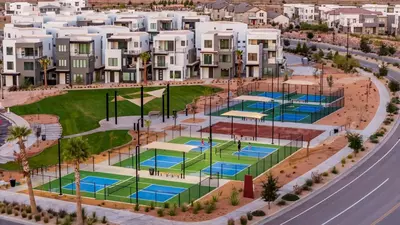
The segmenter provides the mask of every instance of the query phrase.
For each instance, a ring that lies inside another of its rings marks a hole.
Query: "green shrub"
[[[43,218],[43,221],[44,223],[48,223],[49,222],[49,218],[47,216]]]
[[[266,215],[266,213],[262,210],[256,210],[251,213],[251,214],[256,217],[261,217]]]
[[[182,212],[186,212],[188,209],[188,207],[185,203],[181,205],[181,210]]]
[[[313,189],[311,187],[305,184],[302,186],[303,191],[310,191]]]
[[[19,212],[18,211],[14,211],[14,216],[19,216]]]
[[[28,214],[31,213],[31,207],[29,206],[27,206],[25,210]]]
[[[307,179],[305,183],[306,185],[310,187],[313,186],[313,182],[314,183],[312,179]]]
[[[278,201],[277,205],[279,206],[283,206],[286,205],[286,201],[285,200],[282,200]]]
[[[169,209],[168,214],[170,216],[176,216],[177,212],[176,214],[176,208],[172,207],[173,208]]]
[[[321,175],[326,177],[329,176],[329,173],[325,171],[326,172],[321,173],[323,174]]]
[[[374,144],[379,143],[379,140],[377,136],[375,135],[377,134],[374,134],[370,136],[369,139],[371,143],[376,143]]]
[[[352,159],[353,157],[352,153],[351,155],[350,153],[347,157],[348,159]]]
[[[63,217],[67,216],[67,212],[64,210],[60,210],[58,214],[60,218],[65,218]]]
[[[137,204],[135,204],[134,209],[134,211],[139,211],[140,209],[139,205]]]
[[[282,198],[283,200],[288,201],[297,201],[299,198],[297,195],[289,193],[288,193],[282,196]]]
[[[205,212],[208,214],[212,213],[216,208],[216,204],[215,202],[211,202],[211,203],[205,206]]]
[[[246,216],[241,216],[240,219],[240,224],[243,225],[247,225],[248,221]]]
[[[103,216],[101,222],[102,224],[106,224],[107,223],[107,219],[106,216]]]
[[[164,208],[167,209],[169,209],[170,205],[168,202],[165,202],[164,204]]]
[[[159,217],[163,217],[164,215],[164,209],[161,208],[157,210],[157,214]]]
[[[64,220],[62,224],[63,225],[71,225],[72,223],[72,219],[71,215],[66,215]]]
[[[28,215],[24,212],[22,212],[21,215],[22,218],[26,218],[27,216]]]
[[[6,213],[6,209],[4,208],[1,209],[1,214],[5,214]]]
[[[194,205],[194,209],[197,209],[198,211],[203,209],[203,207],[200,201],[196,202]]]
[[[396,92],[400,90],[400,86],[399,82],[392,80],[391,80],[388,85],[389,88],[391,92]]]
[[[230,225],[234,225],[235,223],[236,222],[232,219],[228,219],[228,220],[227,224]]]
[[[397,113],[398,109],[398,107],[394,104],[390,102],[389,102],[386,107],[386,112],[389,113]]]
[[[331,169],[331,173],[336,174],[338,174],[339,173],[336,167],[335,166]]]
[[[28,220],[32,220],[32,215],[30,213],[28,216]]]
[[[7,209],[7,214],[10,215],[12,214],[12,209],[13,208],[9,207]]]
[[[150,209],[153,210],[155,209],[155,203],[153,200],[150,204]]]
[[[218,202],[219,198],[219,196],[215,195],[212,196],[212,201],[214,202]]]
[[[346,164],[346,159],[344,158],[341,159],[341,163],[342,165]]]
[[[36,214],[34,217],[35,221],[37,222],[41,220],[41,215],[40,214]]]
[[[236,206],[239,205],[240,202],[239,193],[236,189],[237,188],[233,188],[230,196],[230,202],[232,206]]]
[[[247,212],[246,214],[247,218],[248,221],[252,221],[253,219],[253,214],[252,216],[251,212]]]
[[[296,195],[300,195],[301,194],[303,190],[302,187],[298,186],[299,185],[294,185],[293,187],[293,191]]]
[[[150,210],[150,208],[149,207],[145,207],[145,212],[149,212]]]
[[[91,219],[92,218],[94,223],[96,223],[98,221],[96,212],[95,211],[93,212],[92,213]]]

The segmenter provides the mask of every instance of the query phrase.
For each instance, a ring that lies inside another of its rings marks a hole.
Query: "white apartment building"
[[[231,78],[236,76],[236,68],[235,64],[236,58],[237,43],[238,33],[234,31],[209,31],[202,34],[201,37],[200,65],[200,79],[215,78]]]
[[[37,11],[37,10],[33,4],[28,2],[6,2],[5,5],[5,15],[20,15],[29,13]]]
[[[120,16],[122,17],[117,17],[113,24],[116,26],[123,26],[129,28],[129,30],[133,32],[138,31],[144,31],[146,30],[145,23],[145,17],[141,16]]]
[[[153,80],[176,81],[176,80],[181,81],[191,77],[195,76],[194,68],[198,63],[196,56],[194,45],[194,32],[187,30],[182,30],[178,31],[161,31],[158,35],[154,37],[153,50]]]
[[[285,66],[285,61],[283,58],[283,47],[281,41],[281,31],[277,29],[249,29],[247,32],[247,59],[245,63],[246,69],[246,77],[255,77],[260,78],[278,74],[280,71],[282,66]]]
[[[52,52],[53,48],[51,35],[28,35],[24,36],[17,36],[17,38],[12,38],[3,40],[3,65],[2,81],[3,85],[7,86],[34,85],[42,85],[44,80],[43,71],[39,63],[40,58],[46,57],[50,59],[51,63],[48,69],[48,75],[47,77],[48,83],[52,83],[55,78],[50,70],[54,69],[53,64]]]
[[[130,32],[126,33],[117,33],[107,38],[107,47],[105,53],[105,83],[138,83],[142,81],[144,76],[144,68],[146,67],[148,74],[150,71],[149,66],[152,65],[150,61],[144,64],[140,57],[140,54],[150,51],[150,47],[149,34],[145,32]]]
[[[238,50],[242,50],[244,53],[246,50],[246,35],[248,27],[248,25],[244,23],[239,22],[221,21],[214,21],[210,22],[202,23],[200,22],[196,23],[196,27],[195,31],[196,39],[195,37],[196,42],[195,46],[197,50],[197,56],[200,56],[200,52],[202,44],[201,41],[201,35],[207,32],[212,31],[233,31],[237,33],[237,41],[236,45],[235,45]],[[243,60],[245,60],[245,56],[243,56]]]
[[[322,22],[323,21],[331,21],[331,22],[335,20],[335,17],[332,15],[328,15],[332,10],[344,8],[356,8],[356,6],[339,5],[331,4],[324,4],[318,7],[319,11],[319,16]],[[328,23],[328,26],[330,26],[330,23]]]
[[[315,5],[313,4],[285,4],[283,5],[284,9],[283,12],[285,16],[289,17],[289,19],[293,20],[297,20],[300,22],[312,22],[316,20],[318,14],[315,9]]]
[[[362,8],[371,11],[375,12],[379,12],[383,14],[383,15],[392,14],[400,14],[400,5],[396,5],[378,4],[365,4],[360,7]]]

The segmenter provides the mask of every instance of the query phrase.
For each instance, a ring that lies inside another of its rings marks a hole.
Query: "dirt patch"
[[[54,124],[59,122],[59,120],[58,116],[49,114],[35,114],[31,115],[25,115],[21,117],[26,120],[29,124],[39,123],[40,124]]]
[[[293,140],[293,137],[298,137],[299,135],[303,135],[303,140],[306,141],[311,140],[319,135],[323,133],[323,131],[319,130],[303,129],[299,128],[281,127],[274,126],[274,139],[278,139]],[[242,124],[234,123],[233,128],[233,135],[238,136],[253,137],[255,133],[255,125],[249,124]],[[230,135],[231,133],[231,123],[225,122],[219,122],[214,124],[212,129],[213,133],[216,133]],[[258,137],[267,138],[272,138],[272,126],[258,125]],[[209,126],[200,130],[203,132],[209,132]]]
[[[117,102],[120,101],[124,101],[128,99],[125,99],[125,98],[121,96],[117,96]],[[111,102],[115,102],[115,98],[113,98]]]
[[[201,123],[205,121],[207,119],[201,119],[197,118],[193,119],[194,118],[191,118],[181,121],[183,123]]]
[[[165,130],[173,130],[175,131],[184,130],[188,127],[184,126],[177,125],[175,126],[167,126],[162,129]]]

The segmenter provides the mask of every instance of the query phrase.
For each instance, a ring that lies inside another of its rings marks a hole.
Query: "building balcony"
[[[71,51],[71,56],[76,56],[85,57],[89,57],[93,56],[93,52],[84,53],[82,52]]]
[[[164,62],[158,62],[154,64],[154,68],[161,69],[166,69],[168,66],[168,64]]]
[[[37,56],[33,55],[25,55],[17,54],[17,58],[20,59],[29,59],[33,60],[35,59],[39,59],[43,57],[42,55],[35,55]]]
[[[201,61],[200,63],[200,67],[218,67],[218,62],[216,61]]]
[[[169,50],[162,48],[154,48],[154,54],[162,55],[166,55],[170,53],[171,52],[173,52],[173,50]]]
[[[140,50],[130,50],[124,49],[122,50],[123,54],[128,55],[139,55],[143,52]]]

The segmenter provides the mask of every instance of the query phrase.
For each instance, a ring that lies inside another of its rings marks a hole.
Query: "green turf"
[[[93,176],[120,180],[116,184],[121,185],[122,188],[116,188],[114,185],[106,186],[100,190],[89,192],[82,190],[81,192],[82,196],[93,198],[100,200],[106,200],[130,203],[136,203],[136,198],[132,198],[128,197],[136,192],[136,188],[135,177],[122,175],[98,172],[80,171],[81,180],[82,179],[88,176]],[[175,204],[180,205],[184,203],[188,204],[193,200],[197,199],[214,189],[214,187],[210,187],[206,181],[202,185],[177,182],[145,178],[139,178],[138,189],[139,190],[143,189],[153,184],[183,188],[186,188],[187,190],[166,201],[170,204]],[[37,190],[47,191],[55,193],[59,193],[59,181],[56,177],[42,176],[42,185],[36,187]],[[72,173],[61,178],[61,186],[63,187],[74,182],[76,174]],[[156,206],[162,207],[165,203],[148,200],[139,199],[139,204],[144,205],[151,205],[153,201]],[[62,188],[63,194],[76,195],[75,190]],[[94,184],[91,184],[94,188]]]
[[[67,135],[84,132],[99,127],[98,122],[106,117],[106,103],[105,99],[106,93],[110,93],[109,102],[109,114],[111,118],[115,115],[113,99],[114,95],[114,91],[118,91],[118,95],[124,96],[132,93],[136,93],[141,90],[138,88],[125,88],[121,89],[108,89],[86,90],[74,90],[62,95],[46,98],[38,102],[26,105],[12,107],[10,110],[19,115],[35,114],[39,113],[44,114],[53,114],[59,116],[61,124],[63,128],[63,135]],[[196,97],[201,96],[206,86],[172,86],[170,89],[171,97],[170,104],[171,114],[173,110],[181,110]],[[140,115],[140,107],[126,100],[118,102],[118,116]],[[157,98],[145,104],[144,113],[146,114],[150,111],[161,110],[162,98]],[[164,87],[146,87],[144,91],[146,92],[159,89]],[[221,89],[214,89],[215,92]]]
[[[82,137],[87,139],[89,143],[90,149],[92,154],[98,154],[114,147],[120,146],[127,143],[131,140],[131,137],[126,130],[116,130],[112,131],[100,132],[84,136]],[[28,159],[31,169],[38,168],[42,166],[47,166],[54,165],[58,163],[58,146],[54,144],[54,146],[47,148],[39,154]],[[0,168],[6,170],[20,170],[20,165],[15,162],[9,162],[5,164],[0,164]],[[68,139],[61,139],[61,151],[65,147]]]
[[[256,176],[270,168],[274,165],[281,161],[300,148],[293,147],[285,147],[274,145],[256,143],[252,143],[252,146],[269,147],[279,149],[265,158],[260,158],[240,156],[232,155],[237,151],[237,145],[234,144],[225,149],[220,152],[219,150],[222,145],[229,141],[213,139],[213,143],[218,143],[218,145],[213,147],[212,160],[213,163],[218,162],[224,162],[250,165],[248,169],[242,171],[234,176],[223,176],[223,178],[229,179],[242,180],[244,179],[244,175],[249,173]],[[206,168],[210,165],[210,151],[207,149],[205,159],[186,168],[186,175],[199,175],[199,171]],[[135,164],[134,157],[131,157],[114,164],[114,166],[133,168]],[[161,172],[179,174],[181,173],[181,164],[177,164],[171,168],[157,168]],[[155,151],[153,149],[142,152],[140,155],[140,163],[155,156]],[[182,157],[183,153],[165,150],[157,150],[157,155],[162,155],[178,157]],[[183,137],[179,137],[169,142],[183,144],[191,140],[200,140],[199,138]],[[186,154],[187,161],[188,161],[200,155],[200,152],[192,151]],[[146,170],[150,167],[141,166],[140,170]],[[243,143],[244,148],[247,143]]]

